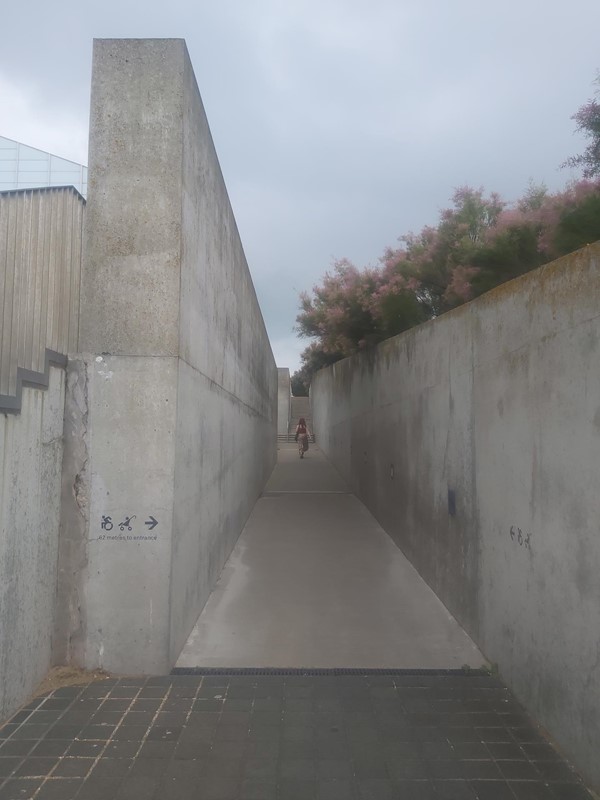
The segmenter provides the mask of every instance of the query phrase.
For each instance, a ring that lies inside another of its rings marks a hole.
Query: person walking
[[[308,449],[309,445],[308,443],[310,434],[305,419],[301,417],[298,423],[295,434],[295,439],[298,444],[299,453],[301,460],[304,456],[304,454]]]

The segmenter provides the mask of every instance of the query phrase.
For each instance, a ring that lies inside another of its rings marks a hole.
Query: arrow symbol
[[[150,514],[150,519],[144,522],[146,523],[143,523],[147,526],[150,531],[154,529],[158,523],[158,521],[151,515]]]

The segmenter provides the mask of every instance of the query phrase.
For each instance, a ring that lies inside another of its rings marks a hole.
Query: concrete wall
[[[173,665],[274,464],[276,453],[276,369],[185,44],[182,40],[96,40],[93,63],[87,233],[82,280],[82,307],[78,362],[71,367],[67,418],[73,432],[63,487],[64,517],[60,602],[70,625],[59,633],[70,657],[89,667],[101,666],[117,672],[163,672]]]
[[[290,421],[291,395],[290,372],[288,368],[278,368],[278,416],[277,431],[278,435],[287,435]]]
[[[505,285],[469,304],[317,374],[311,385],[314,422],[320,445],[423,576],[473,637],[522,701],[596,789],[600,787],[600,763],[597,758],[600,735],[600,494],[596,485],[600,455],[600,242]]]
[[[65,370],[51,366],[49,373],[49,388],[45,391],[27,389],[23,392],[21,414],[0,415],[0,722],[6,719],[27,697],[44,677],[52,663],[52,636],[55,619],[61,470],[63,447],[62,437],[65,388]]]
[[[0,193],[0,722],[16,709],[42,680],[53,661],[53,631],[57,615],[56,600],[59,534],[66,354],[76,341],[84,200],[71,188],[59,188]]]

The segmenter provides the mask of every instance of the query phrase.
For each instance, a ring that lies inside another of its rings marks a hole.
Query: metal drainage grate
[[[376,675],[389,676],[420,676],[425,675],[440,676],[489,677],[489,672],[481,669],[430,669],[374,668],[281,668],[273,667],[257,668],[197,667],[176,667],[171,670],[170,675],[226,676],[301,676],[305,677],[322,676],[372,676]]]

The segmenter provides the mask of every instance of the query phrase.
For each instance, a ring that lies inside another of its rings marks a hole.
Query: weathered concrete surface
[[[288,431],[290,419],[291,390],[290,381],[290,373],[288,368],[278,368],[278,418],[277,431],[278,435],[286,435]]]
[[[277,371],[193,71],[182,41],[179,46],[185,56],[183,81],[181,274],[178,397],[175,457],[174,527],[177,532],[172,553],[170,663],[174,663],[182,648],[276,461]]]
[[[311,386],[315,424],[323,450],[451,611],[466,628],[531,713],[542,723],[595,787],[600,787],[597,747],[600,740],[600,552],[600,498],[596,478],[600,461],[600,244],[595,244],[501,287],[439,319],[387,341],[371,352],[339,363],[318,373]]]
[[[465,664],[478,669],[485,663],[481,653],[365,507],[351,492],[314,444],[301,461],[294,443],[281,445],[277,465],[179,659],[177,667],[215,666],[266,667],[459,668]]]
[[[84,588],[87,571],[88,549],[90,467],[88,430],[89,412],[88,388],[93,361],[73,356],[68,362],[64,412],[63,439],[64,444],[62,470],[61,503],[56,606],[56,619],[53,649],[53,663],[57,665],[85,663],[85,651],[87,622]]]
[[[82,585],[85,598],[80,613],[80,642],[75,649],[83,665],[123,672],[158,672],[167,670],[175,660],[273,466],[276,452],[276,369],[184,41],[180,40],[96,40],[93,71],[87,240],[83,269],[80,350],[86,367],[85,402],[71,404],[74,428],[83,427],[76,419],[78,406],[86,408],[87,467],[83,468],[82,453],[67,456],[80,477],[76,492],[89,506],[88,521],[72,507],[71,522],[86,542],[87,566]],[[74,569],[68,558],[83,559],[75,545],[65,552],[64,575]]]
[[[55,602],[60,510],[60,489],[62,456],[63,408],[65,392],[65,370],[53,367],[50,371],[49,388],[45,391],[27,389],[23,392],[21,413],[17,415],[0,415],[0,721],[23,702],[42,679],[52,663],[52,635],[55,619]]]

